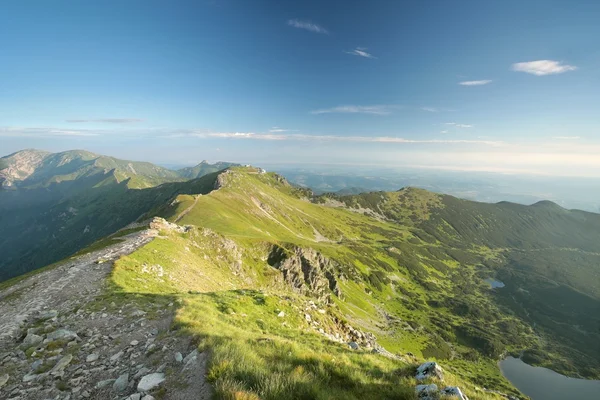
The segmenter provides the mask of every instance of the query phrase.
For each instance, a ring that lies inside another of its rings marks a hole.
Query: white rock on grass
[[[458,398],[460,400],[469,400],[467,396],[463,394],[460,388],[456,387],[448,386],[441,391],[442,394],[446,396],[454,396]]]
[[[417,368],[417,372],[416,377],[417,380],[423,380],[429,378],[437,378],[443,381],[443,371],[441,367],[435,362],[425,362]]]
[[[153,373],[143,377],[138,384],[137,389],[138,392],[147,392],[153,389],[158,386],[165,381],[165,373]]]

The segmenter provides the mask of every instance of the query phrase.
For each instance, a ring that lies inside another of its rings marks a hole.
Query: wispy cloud
[[[540,76],[563,73],[576,70],[577,68],[576,66],[568,65],[558,61],[548,60],[536,60],[538,61],[525,62],[521,62],[513,64],[511,68],[513,71],[524,72],[535,75]]]
[[[552,138],[556,140],[578,140],[582,138],[579,136],[556,136]]]
[[[278,133],[289,132],[293,130],[285,129],[281,128],[276,126],[277,127],[273,127],[270,129],[269,130],[270,133]]]
[[[345,51],[346,54],[349,54],[366,58],[373,59],[377,59],[373,55],[367,52],[367,48],[362,47],[358,47],[350,51]]]
[[[66,122],[73,123],[101,123],[122,124],[127,124],[141,122],[141,119],[133,118],[102,118],[98,119],[67,119]]]
[[[351,136],[329,135],[286,134],[286,135],[267,133],[241,132],[210,132],[201,131],[184,134],[167,135],[166,138],[180,138],[185,137],[208,138],[239,139],[273,141],[310,141],[333,142],[370,143],[420,144],[465,144],[495,146],[500,146],[504,143],[500,141],[480,140],[465,140],[461,139],[451,140],[441,140],[437,139],[425,140],[405,139],[405,138],[386,136]]]
[[[388,115],[402,107],[398,105],[372,105],[368,106],[354,105],[345,105],[326,109],[319,109],[310,112],[313,114],[344,113],[348,114],[349,113],[354,114],[358,113],[360,114],[383,115]]]
[[[296,28],[307,30],[311,32],[323,34],[327,34],[330,32],[324,28],[314,23],[307,21],[303,21],[296,19],[291,19],[287,21],[288,25],[293,27]]]
[[[448,132],[448,130],[443,130],[439,132],[442,134],[447,134]]]
[[[453,122],[447,122],[446,125],[453,126],[457,128],[472,128],[473,126],[474,125],[468,124],[461,124]]]
[[[471,81],[462,81],[458,83],[459,85],[468,86],[477,86],[484,85],[488,84],[492,82],[492,80],[475,80]]]
[[[439,109],[432,107],[422,107],[421,110],[429,112],[438,112],[439,110]]]
[[[51,128],[40,128],[18,127],[0,127],[0,137],[34,138],[53,137],[90,137],[99,136],[99,133],[82,130],[70,130]]]

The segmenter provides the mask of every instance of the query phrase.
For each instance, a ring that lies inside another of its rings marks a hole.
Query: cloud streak
[[[397,105],[372,105],[368,106],[354,105],[346,105],[325,109],[320,109],[311,111],[311,114],[317,114],[315,115],[324,114],[336,113],[349,114],[360,114],[383,115],[388,115],[392,113],[392,112],[401,108],[401,106]]]
[[[70,130],[51,128],[37,128],[15,127],[0,127],[0,137],[29,138],[59,137],[92,137],[101,136],[97,133],[83,130]]]
[[[350,51],[345,51],[346,54],[348,54],[366,58],[373,59],[377,59],[373,55],[367,52],[367,48],[359,47],[356,48]]]
[[[577,70],[577,66],[568,65],[558,61],[548,60],[539,60],[535,61],[514,63],[511,67],[513,71],[529,73],[538,76],[557,74],[565,73],[565,72]]]
[[[492,80],[474,80],[472,81],[463,81],[458,83],[459,85],[466,86],[477,86],[486,85],[492,82]]]
[[[122,124],[127,124],[141,122],[141,119],[133,118],[103,118],[99,119],[68,119],[64,122],[73,123],[101,123]]]
[[[295,28],[302,29],[312,32],[322,34],[327,34],[330,32],[324,28],[316,24],[309,21],[303,21],[296,19],[291,19],[287,21],[288,25]]]
[[[556,140],[578,140],[582,138],[579,136],[556,136],[552,138]]]
[[[257,140],[270,141],[308,141],[331,142],[366,143],[384,143],[407,144],[468,144],[492,146],[500,146],[504,143],[502,141],[458,139],[452,140],[428,139],[421,140],[387,136],[349,136],[327,135],[287,134],[286,135],[267,133],[241,132],[207,132],[201,131],[184,134],[167,135],[166,138],[180,138],[185,137],[208,138],[235,139]]]

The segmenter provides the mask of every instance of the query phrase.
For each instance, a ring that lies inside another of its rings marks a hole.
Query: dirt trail
[[[123,241],[100,250],[67,260],[56,267],[25,279],[0,291],[0,399],[26,400],[128,399],[139,400],[158,393],[164,398],[176,400],[209,399],[212,395],[212,389],[205,380],[206,354],[197,352],[189,337],[171,332],[172,321],[178,305],[176,301],[162,299],[165,304],[151,301],[123,304],[97,299],[105,293],[107,278],[115,260],[136,250],[158,236],[158,230],[147,229],[122,237]],[[146,382],[166,380],[155,387],[143,387]]]

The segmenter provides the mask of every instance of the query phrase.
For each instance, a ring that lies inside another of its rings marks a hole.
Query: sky
[[[3,3],[0,20],[0,156],[30,147],[52,151],[84,149],[121,158],[175,164],[194,164],[204,159],[260,163],[300,163],[405,166],[456,170],[570,176],[600,176],[600,1],[515,1],[429,1],[267,0],[119,1],[10,0]]]

